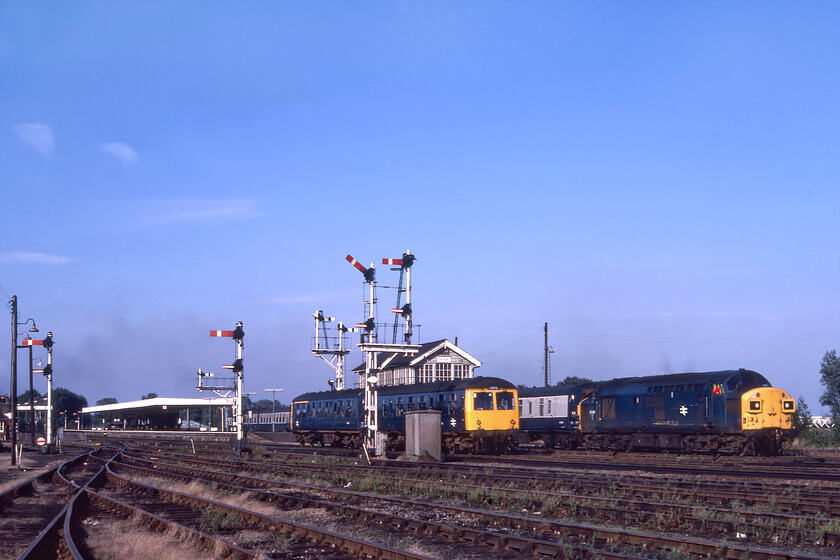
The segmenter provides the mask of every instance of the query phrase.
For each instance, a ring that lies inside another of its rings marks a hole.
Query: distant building
[[[831,428],[833,425],[832,418],[829,416],[811,416],[811,422],[814,427],[821,428]]]
[[[422,344],[416,352],[408,355],[401,353],[379,353],[377,357],[379,366],[379,385],[400,385],[471,378],[473,379],[475,368],[482,366],[480,361],[448,340],[444,339]],[[352,370],[360,376],[358,386],[362,386],[365,371],[364,362]]]

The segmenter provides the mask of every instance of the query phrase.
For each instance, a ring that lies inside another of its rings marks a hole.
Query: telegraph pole
[[[12,296],[11,303],[11,361],[10,380],[11,420],[10,434],[11,438],[11,466],[16,466],[17,424],[17,321],[18,317],[17,300],[17,296]]]
[[[548,347],[548,325],[547,321],[544,325],[544,366],[545,384],[545,388],[550,386],[549,360]]]

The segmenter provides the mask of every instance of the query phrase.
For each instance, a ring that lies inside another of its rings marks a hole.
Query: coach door
[[[594,422],[596,412],[597,402],[594,397],[587,397],[580,402],[579,407],[579,412],[580,430],[584,432],[590,431],[590,427]]]
[[[713,383],[711,386],[711,394],[707,399],[708,403],[706,421],[710,425],[717,425],[719,421],[722,422],[725,417],[726,400],[723,391],[723,387],[721,383]]]

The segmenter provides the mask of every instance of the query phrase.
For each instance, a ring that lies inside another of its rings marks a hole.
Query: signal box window
[[[513,393],[506,391],[501,391],[496,394],[496,410],[515,410],[514,402],[513,397]]]
[[[493,394],[488,392],[475,392],[474,395],[474,410],[493,410]]]

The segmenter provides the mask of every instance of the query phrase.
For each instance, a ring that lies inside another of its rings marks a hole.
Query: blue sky
[[[363,277],[343,259],[349,253],[365,264],[414,252],[412,300],[422,342],[449,337],[484,362],[478,372],[530,385],[542,383],[543,324],[548,321],[554,381],[571,374],[596,378],[738,368],[755,369],[820,411],[819,364],[824,353],[840,345],[840,2],[0,2],[0,167],[3,187],[0,295],[19,297],[21,316],[55,333],[55,382],[95,401],[110,395],[126,402],[152,391],[167,396],[195,396],[196,369],[215,371],[233,358],[233,344],[207,334],[245,322],[246,391],[284,387],[283,399],[325,386],[333,371],[309,353],[316,308],[351,324],[362,318]],[[394,292],[382,289],[379,320],[390,320]],[[377,265],[380,284],[395,285],[397,274]],[[347,359],[351,367],[363,360],[356,350]]]

